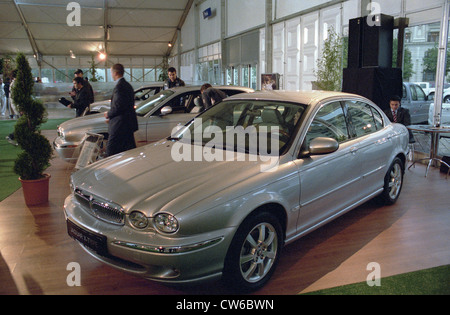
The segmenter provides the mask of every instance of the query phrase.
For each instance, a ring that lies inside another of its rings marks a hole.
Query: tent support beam
[[[36,59],[38,63],[39,67],[41,67],[41,64],[42,56],[40,53],[34,38],[29,28],[26,20],[24,16],[22,11],[17,3],[17,0],[14,0],[13,2],[22,22],[23,27],[24,27],[28,37],[28,39],[33,50],[34,56]]]

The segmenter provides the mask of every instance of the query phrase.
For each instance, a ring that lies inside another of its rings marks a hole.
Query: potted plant
[[[341,36],[336,33],[333,27],[328,28],[328,34],[327,39],[325,39],[320,59],[317,60],[317,67],[314,71],[317,80],[312,82],[313,88],[314,89],[332,91],[340,91],[341,89],[343,72],[342,70],[343,52],[343,42]]]
[[[49,166],[49,162],[52,156],[52,148],[48,139],[41,134],[40,125],[47,120],[47,113],[43,103],[33,98],[32,94],[34,82],[29,64],[24,54],[20,52],[16,58],[16,68],[17,72],[15,81],[12,88],[11,96],[21,116],[15,125],[14,134],[16,141],[23,151],[18,156],[14,165],[14,172],[20,176],[19,179],[22,183],[23,191],[26,204],[29,206],[40,204],[48,201],[49,174],[44,174],[45,169]]]

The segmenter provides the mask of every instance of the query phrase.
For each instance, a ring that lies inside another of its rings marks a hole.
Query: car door
[[[176,94],[173,98],[162,104],[160,108],[147,118],[146,125],[146,131],[147,143],[154,142],[171,135],[173,130],[178,126],[186,123],[196,116],[197,114],[190,112],[194,106],[194,98],[200,95],[200,90],[180,94]],[[161,115],[161,109],[169,105],[172,109],[172,113],[165,115]]]
[[[427,121],[428,115],[428,111],[430,102],[426,100],[425,95],[421,88],[416,85],[412,84],[407,84],[409,85],[403,84],[403,93],[402,104],[401,106],[406,108],[409,110],[411,117],[411,124],[417,124],[422,122]]]
[[[384,126],[383,118],[378,109],[367,103],[359,100],[347,100],[345,104],[348,110],[348,115],[351,122],[351,132],[354,138],[358,140],[358,156],[361,160],[361,172],[362,180],[359,188],[362,194],[366,196],[370,195],[383,186],[385,172],[388,166],[390,155],[393,149],[393,145],[392,138],[394,135],[392,131],[392,125]]]
[[[412,102],[417,104],[417,120],[411,123],[419,123],[426,122],[428,118],[428,114],[429,108],[431,102],[427,100],[427,98],[424,92],[420,86],[416,85],[411,85],[411,90],[413,90],[416,92],[412,94],[415,95],[415,100]]]
[[[295,161],[299,169],[300,183],[300,209],[298,227],[299,232],[305,231],[311,228],[350,205],[360,198],[359,188],[360,182],[360,159],[358,155],[358,140],[351,138],[348,127],[347,118],[341,102],[334,102],[323,105],[315,115],[310,124],[302,145],[303,149],[307,148],[310,141],[317,137],[331,137],[338,141],[339,149],[331,154],[300,157]]]

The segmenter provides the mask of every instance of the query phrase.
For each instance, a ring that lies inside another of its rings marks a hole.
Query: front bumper
[[[77,231],[87,231],[77,239],[85,250],[95,258],[113,267],[140,277],[167,283],[187,283],[196,282],[212,278],[220,277],[222,271],[225,258],[234,230],[230,228],[203,234],[185,237],[167,237],[156,232],[142,232],[132,228],[126,223],[122,226],[115,225],[99,220],[84,210],[74,197],[70,195],[66,199],[64,207],[66,219],[69,227],[75,225]],[[100,249],[96,246],[90,246],[89,241],[82,241],[84,236],[92,234],[99,239],[103,239],[105,249]]]
[[[77,150],[80,144],[76,143],[66,142],[61,139],[60,137],[56,137],[53,142],[53,148],[56,152],[60,158],[67,162],[74,163],[76,163],[79,154],[79,150]]]

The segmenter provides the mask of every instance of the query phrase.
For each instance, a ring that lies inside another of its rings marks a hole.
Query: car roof
[[[164,85],[164,82],[154,82],[156,83],[152,83],[143,85],[136,89],[135,90],[146,88],[161,87],[165,86]]]
[[[226,90],[238,90],[249,93],[254,91],[253,89],[246,87],[239,86],[225,85],[213,85],[212,87],[217,89]],[[200,90],[201,86],[202,85],[197,85],[195,86],[186,86],[176,87],[169,89],[180,93],[184,92],[195,91]]]
[[[365,100],[371,102],[363,97],[359,95],[349,93],[341,92],[328,91],[314,90],[292,91],[278,90],[273,90],[271,91],[260,91],[249,94],[239,94],[232,96],[227,99],[240,99],[265,100],[287,102],[292,102],[305,104],[309,105],[317,103],[332,98],[353,98],[357,97]]]

